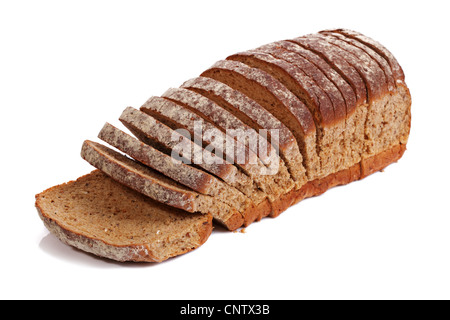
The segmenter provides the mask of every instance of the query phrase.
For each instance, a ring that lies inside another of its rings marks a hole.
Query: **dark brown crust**
[[[229,219],[230,223],[227,227],[231,232],[241,227],[248,227],[253,221],[258,221],[267,216],[276,217],[286,210],[290,207],[307,198],[318,196],[324,193],[329,189],[336,186],[345,185],[364,178],[383,169],[389,165],[398,161],[403,155],[406,149],[406,145],[399,144],[374,156],[365,159],[349,168],[327,176],[323,178],[310,181],[299,189],[290,191],[290,192],[281,196],[277,201],[272,203],[266,202],[261,203],[257,208],[250,208],[245,214],[245,220],[240,220],[236,215],[235,219]]]
[[[365,159],[361,162],[360,179],[364,178],[374,173],[384,169],[388,164],[398,161],[403,155],[406,150],[406,145],[402,144],[399,144],[386,151],[380,153],[375,156]]]
[[[293,191],[280,197],[278,207],[281,208],[288,208],[304,199],[320,195],[327,191],[329,189],[336,186],[348,184],[348,183],[362,179],[374,173],[383,169],[389,165],[399,160],[403,155],[406,149],[406,145],[400,144],[369,158],[363,160],[359,163],[349,168],[330,175],[324,178],[310,181],[301,188]],[[279,211],[274,211],[270,216],[274,218],[285,210],[281,210]]]

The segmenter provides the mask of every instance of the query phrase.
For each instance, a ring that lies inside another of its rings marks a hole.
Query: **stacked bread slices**
[[[138,109],[127,107],[118,119],[130,133],[108,123],[102,129],[98,137],[111,147],[88,140],[84,142],[81,156],[98,170],[76,181],[47,190],[36,197],[38,210],[47,227],[64,242],[88,252],[119,261],[161,261],[197,248],[204,243],[211,233],[213,223],[217,223],[232,231],[268,216],[275,217],[302,199],[318,195],[334,186],[346,184],[365,177],[398,160],[405,151],[411,124],[411,99],[401,67],[391,53],[379,43],[355,31],[337,29],[270,44],[230,56],[216,63],[198,77],[188,80],[178,88],[171,88],[159,97],[153,96]]]

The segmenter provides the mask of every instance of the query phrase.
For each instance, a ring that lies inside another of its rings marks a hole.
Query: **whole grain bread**
[[[390,52],[379,43],[356,32],[343,29],[336,29],[269,44],[220,60],[198,77],[185,82],[180,88],[169,89],[162,97],[151,97],[139,110],[126,108],[120,120],[138,139],[107,123],[99,137],[126,155],[91,141],[84,142],[82,157],[104,173],[95,172],[65,187],[59,186],[49,190],[45,196],[38,195],[37,207],[47,227],[63,241],[86,251],[117,260],[148,261],[161,261],[200,246],[210,234],[211,219],[232,231],[269,215],[274,217],[303,199],[321,194],[330,188],[361,179],[380,170],[401,158],[406,149],[411,125],[411,96],[405,82],[403,70]],[[124,201],[123,215],[104,213],[116,207],[105,204],[112,199],[100,194],[111,182],[154,203],[158,201],[165,210],[177,212],[184,218],[169,223],[164,232],[169,238],[160,239],[134,226],[133,221],[159,235],[161,220],[141,215],[139,209],[134,221],[128,214],[128,202]],[[241,143],[245,162],[236,161],[236,149],[229,150],[217,140],[227,141],[229,129],[262,130],[279,130],[280,141],[267,147],[279,150],[279,157],[263,158],[246,138]],[[103,198],[97,215],[90,220],[83,218],[90,210],[86,203],[91,204],[99,198]],[[213,132],[212,136],[201,136],[201,140],[191,141],[196,129],[195,122],[201,122],[204,129]],[[271,176],[261,174],[275,160],[279,162],[281,171]],[[218,156],[212,150],[218,150],[229,157],[221,162],[195,161]],[[93,179],[98,193],[91,192],[84,180]],[[75,190],[87,193],[86,199],[75,194]],[[108,238],[110,229],[116,233]],[[179,149],[179,143],[188,148]]]

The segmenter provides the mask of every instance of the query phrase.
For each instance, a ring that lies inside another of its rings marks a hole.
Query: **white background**
[[[450,227],[448,154],[450,106],[449,95],[448,33],[450,26],[445,1],[226,1],[0,1],[0,72],[1,144],[0,299],[396,299],[450,299]],[[404,69],[413,98],[411,134],[407,152],[399,162],[364,180],[331,190],[317,198],[305,200],[275,219],[268,218],[247,228],[245,233],[233,233],[216,230],[205,245],[191,253],[160,264],[120,264],[96,258],[63,245],[45,229],[34,208],[34,194],[54,185],[77,178],[93,169],[78,156],[83,139],[94,139],[106,120],[119,126],[117,119],[126,106],[138,107],[147,99],[198,75],[215,62],[233,53],[276,41],[336,27],[355,29],[379,41],[392,51]]]

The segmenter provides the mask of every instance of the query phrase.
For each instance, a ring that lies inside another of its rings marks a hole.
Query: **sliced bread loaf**
[[[54,187],[36,195],[36,205],[38,212],[46,227],[58,238],[63,242],[86,252],[118,261],[153,262],[160,262],[172,257],[180,255],[200,247],[210,236],[212,229],[212,216],[204,214],[187,214],[183,211],[164,205],[128,188],[97,170],[74,181]]]

